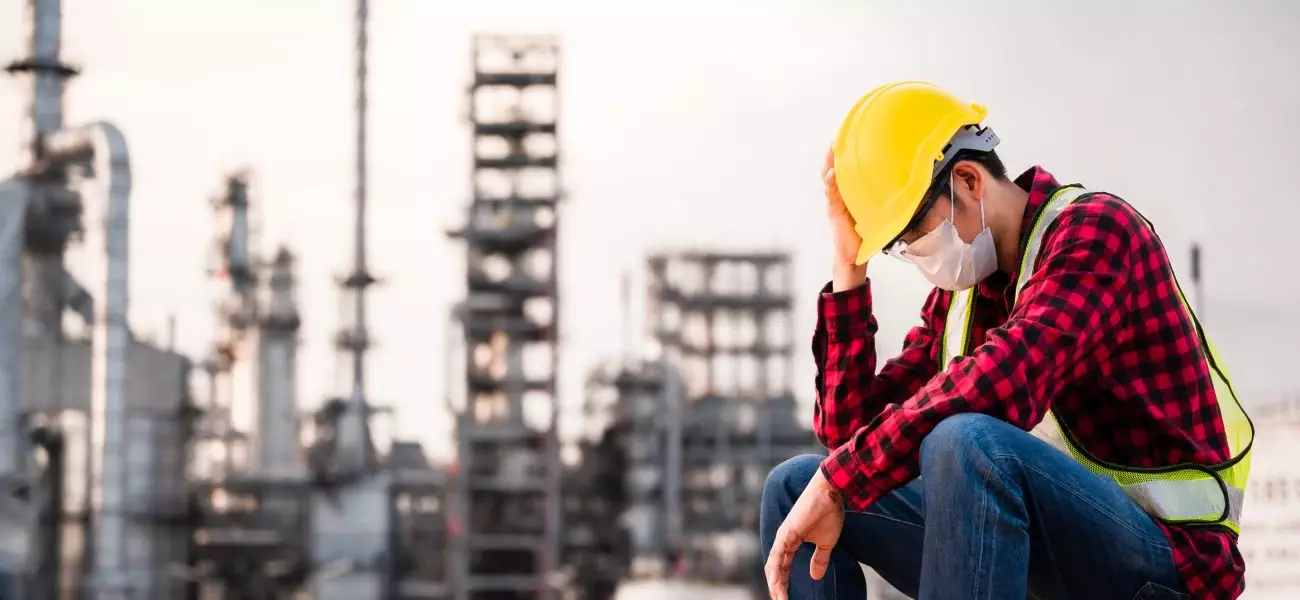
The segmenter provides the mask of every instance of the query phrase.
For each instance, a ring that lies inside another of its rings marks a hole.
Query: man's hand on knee
[[[816,546],[810,565],[810,576],[816,581],[825,576],[830,564],[830,555],[837,542],[843,527],[845,516],[843,501],[839,493],[826,479],[819,468],[778,530],[765,567],[765,573],[771,597],[776,600],[788,600],[787,595],[790,568],[794,554],[802,543],[807,542]]]

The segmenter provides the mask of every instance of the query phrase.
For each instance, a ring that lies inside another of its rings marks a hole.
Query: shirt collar
[[[1055,177],[1041,166],[1034,166],[1021,174],[1013,181],[1016,185],[1027,192],[1028,196],[1019,232],[1019,250],[1017,256],[1023,256],[1028,235],[1038,210],[1061,185]],[[1004,271],[1001,269],[979,284],[978,290],[981,295],[993,298],[1003,297],[1009,306],[1013,303],[1015,293],[1014,284],[1018,277],[1019,263]]]

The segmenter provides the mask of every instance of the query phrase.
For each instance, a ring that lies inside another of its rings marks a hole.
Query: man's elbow
[[[813,431],[816,438],[820,445],[828,451],[832,451],[842,446],[851,439],[856,430],[851,427],[847,427],[826,426],[823,422],[814,423]]]
[[[815,428],[814,431],[815,436],[820,445],[828,450],[832,450],[838,445],[834,443],[839,440],[837,440],[826,435],[824,431],[819,428]]]

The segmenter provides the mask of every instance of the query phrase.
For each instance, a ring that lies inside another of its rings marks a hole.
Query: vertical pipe
[[[12,64],[9,71],[26,75],[25,84],[29,87],[28,106],[20,126],[19,172],[31,177],[48,204],[58,204],[62,196],[62,172],[42,169],[43,138],[63,128],[63,80],[74,74],[74,70],[60,62],[61,42],[61,0],[27,0],[25,8],[27,57]],[[54,341],[50,370],[54,378],[50,383],[57,390],[63,360],[62,315],[65,304],[63,249],[66,239],[56,223],[50,230],[29,238],[24,242],[31,251],[23,254],[21,271],[25,284],[27,322],[36,325],[38,331]],[[61,402],[50,404],[56,411]],[[46,218],[59,219],[58,215]]]
[[[472,416],[469,410],[471,400],[467,398],[465,409],[457,413],[453,413],[456,424],[457,460],[455,479],[449,481],[454,487],[451,494],[454,502],[449,525],[459,525],[454,528],[449,527],[449,533],[454,537],[448,545],[451,551],[448,561],[450,569],[454,600],[469,600],[471,555],[468,537],[473,524],[473,516],[469,486],[471,470],[475,468],[472,462],[471,446],[466,431],[471,425]]]
[[[24,181],[15,178],[0,181],[0,494],[8,495],[10,484],[22,483],[27,471],[28,444],[23,421],[20,379],[22,342],[21,332],[22,320],[21,259],[23,247],[25,218],[30,189]],[[40,547],[40,543],[31,541],[32,533],[40,530],[25,522],[33,513],[13,509],[15,504],[8,502],[9,498],[0,498],[0,527],[6,542],[0,553],[0,597],[22,598],[26,592],[23,579],[27,575],[22,560]]]
[[[288,474],[296,468],[297,432],[294,372],[295,337],[278,332],[271,332],[264,329],[258,339],[260,359],[258,367],[259,389],[258,457],[257,461],[260,468],[272,474]]]
[[[355,198],[356,208],[354,237],[355,241],[354,274],[361,275],[368,273],[366,264],[367,145],[367,130],[366,126],[368,106],[367,89],[368,16],[369,0],[356,0],[356,46],[355,50],[356,98],[356,131]],[[364,398],[364,344],[355,344],[353,348],[353,380],[354,396]],[[363,339],[366,332],[365,285],[355,287],[354,322],[356,333]]]
[[[464,373],[469,364],[468,358],[464,368],[457,369],[455,352],[464,352],[463,356],[468,356],[468,342],[457,343],[458,332],[465,341],[463,305],[455,305],[448,313],[444,374],[446,406],[454,424],[453,434],[456,445],[456,459],[454,470],[446,480],[450,489],[446,495],[451,505],[447,513],[448,549],[446,560],[453,600],[468,600],[469,548],[465,533],[466,526],[469,522],[469,500],[467,471],[471,458],[469,441],[465,431],[468,425],[470,403],[468,398],[458,411],[455,400],[456,390],[454,382],[454,373]]]
[[[28,0],[26,4],[26,18],[29,26],[27,44],[29,54],[27,68],[31,71],[29,103],[26,117],[20,131],[23,147],[20,157],[20,171],[26,172],[34,168],[40,156],[41,137],[59,130],[63,125],[63,79],[67,74],[60,71],[61,29],[61,0]]]
[[[562,366],[558,332],[562,331],[561,316],[561,298],[559,288],[559,270],[560,260],[558,243],[552,242],[549,281],[552,296],[551,313],[553,332],[549,341],[551,359],[550,374],[552,386],[550,401],[549,427],[545,442],[545,464],[547,475],[544,524],[545,538],[545,551],[542,558],[544,593],[541,598],[551,600],[559,597],[559,590],[551,585],[552,577],[559,574],[562,548],[562,466],[560,462],[560,404],[562,396],[559,381]],[[559,239],[559,228],[560,218],[556,218],[552,231],[552,240]],[[560,178],[557,170],[555,177],[558,187]],[[555,50],[558,71],[558,45]],[[554,88],[558,97],[558,79]],[[554,118],[558,121],[558,107]],[[559,152],[557,147],[557,166]]]
[[[28,186],[18,179],[0,181],[0,479],[18,476],[23,470],[24,445],[21,424],[21,400],[20,393],[22,301],[21,294],[21,260],[23,240],[24,218],[28,201]]]
[[[127,324],[129,259],[129,201],[131,174],[124,136],[111,124],[97,124],[86,128],[57,132],[47,137],[44,146],[51,164],[90,158],[92,173],[102,187],[103,242],[107,263],[104,276],[98,283],[95,296],[104,300],[95,304],[95,321],[92,330],[92,363],[91,394],[93,461],[92,480],[99,506],[95,522],[94,551],[96,575],[95,597],[114,600],[128,597],[125,530],[126,434],[126,395],[125,382],[129,335]]]
[[[651,334],[658,338],[661,354],[661,391],[663,395],[665,448],[664,457],[663,511],[666,528],[665,537],[667,549],[675,553],[681,550],[682,539],[681,484],[683,464],[682,449],[682,429],[684,425],[683,392],[677,370],[674,366],[679,358],[676,353],[671,331],[664,323],[669,306],[666,289],[668,285],[665,258],[651,258],[649,273],[648,321],[651,325]]]
[[[676,360],[666,345],[662,366],[666,411],[666,434],[667,440],[665,458],[664,500],[666,517],[668,546],[671,551],[681,550],[683,524],[681,506],[681,489],[682,471],[684,467],[682,439],[682,430],[684,426],[683,394],[682,385],[678,372],[673,366]]]
[[[281,249],[277,254],[272,265],[269,303],[262,321],[258,340],[259,358],[258,373],[259,383],[258,430],[259,450],[258,463],[262,468],[274,473],[287,473],[298,468],[298,443],[296,377],[296,357],[297,333],[300,323],[294,290],[293,257],[287,250]]]

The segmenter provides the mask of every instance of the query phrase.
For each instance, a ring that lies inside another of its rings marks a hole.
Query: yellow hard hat
[[[902,232],[917,211],[934,177],[946,163],[945,149],[957,133],[967,126],[979,124],[987,114],[985,106],[966,103],[940,87],[929,83],[909,81],[882,85],[863,96],[848,113],[837,134],[833,148],[836,181],[845,205],[856,223],[856,231],[863,240],[855,263],[861,265]],[[990,148],[997,143],[990,130],[980,145]],[[958,148],[953,147],[947,157],[949,161]]]

